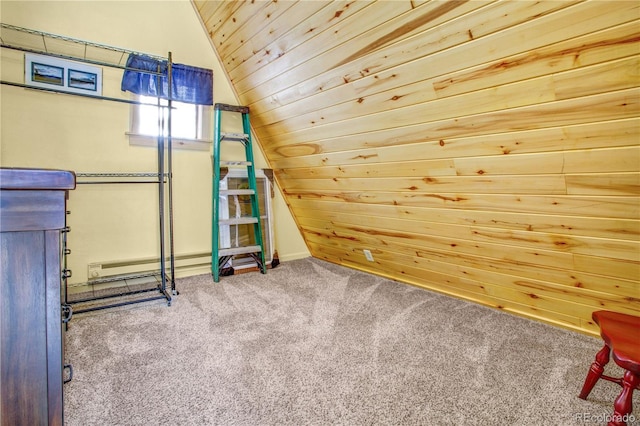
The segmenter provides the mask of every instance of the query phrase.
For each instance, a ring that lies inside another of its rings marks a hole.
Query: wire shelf
[[[116,68],[127,69],[126,62],[129,54],[139,54],[132,50],[117,47],[83,40],[36,30],[29,29],[8,24],[0,23],[0,39],[1,47],[34,53],[39,53],[64,59],[77,60],[84,62]],[[161,61],[167,61],[165,57],[144,53],[145,56]],[[134,70],[152,74],[160,73],[135,69]]]

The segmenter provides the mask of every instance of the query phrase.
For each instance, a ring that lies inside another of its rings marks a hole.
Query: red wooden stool
[[[640,389],[640,317],[607,311],[597,311],[592,314],[593,319],[600,327],[600,334],[605,343],[603,348],[597,353],[595,359],[590,368],[579,397],[586,399],[596,383],[600,378],[617,383],[624,388],[616,399],[614,405],[614,413],[607,426],[626,426],[626,421],[632,411],[632,396],[635,389]],[[615,363],[626,371],[623,378],[615,378],[603,374],[604,367],[609,361],[610,353],[612,353]]]

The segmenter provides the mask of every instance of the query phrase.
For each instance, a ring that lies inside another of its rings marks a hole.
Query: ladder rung
[[[251,189],[236,189],[224,190],[222,189],[219,191],[220,195],[254,195],[255,191]]]
[[[220,165],[223,166],[251,166],[252,164],[252,162],[248,161],[220,161]]]
[[[244,133],[221,133],[220,136],[220,140],[234,141],[243,142],[248,141],[249,137],[249,135]]]
[[[219,222],[220,225],[233,225],[250,224],[257,223],[258,219],[254,217],[250,216],[245,216],[247,217],[232,218],[228,219],[220,219]]]
[[[225,256],[241,254],[254,253],[258,253],[262,251],[261,247],[258,245],[253,245],[251,246],[239,247],[227,248],[223,248],[218,251],[218,256]]]

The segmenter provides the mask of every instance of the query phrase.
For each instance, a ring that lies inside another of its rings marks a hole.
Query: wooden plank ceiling
[[[640,133],[639,118],[640,2],[631,1],[392,1],[193,1],[242,104],[251,106],[251,120],[257,137],[313,256],[562,326],[592,333],[591,312],[601,309],[640,314]],[[362,249],[370,250],[375,261],[366,260]]]

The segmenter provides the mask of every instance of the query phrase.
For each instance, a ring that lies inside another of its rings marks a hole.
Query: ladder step
[[[222,189],[218,192],[222,195],[254,195],[255,191],[251,189],[238,189],[224,190]]]
[[[218,253],[219,256],[227,256],[241,254],[258,253],[262,251],[261,245],[254,245],[250,246],[241,247],[225,248],[221,248]]]
[[[247,142],[249,138],[249,135],[245,133],[221,133],[220,136],[220,140],[223,141],[232,141],[243,142]]]
[[[223,166],[251,166],[252,164],[252,162],[248,161],[220,161],[220,165]]]
[[[250,224],[257,223],[258,219],[254,217],[250,216],[245,216],[247,217],[232,218],[228,219],[220,219],[219,222],[220,225],[235,225]]]

